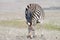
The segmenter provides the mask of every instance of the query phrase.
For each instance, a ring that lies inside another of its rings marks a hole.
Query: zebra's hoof
[[[26,37],[32,39],[33,37],[33,35],[29,35]]]

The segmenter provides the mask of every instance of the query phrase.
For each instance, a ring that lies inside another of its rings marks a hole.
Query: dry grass
[[[25,21],[21,20],[12,20],[10,21],[0,21],[0,25],[3,26],[7,26],[10,27],[8,26],[13,27],[22,28],[27,27],[27,25]],[[54,30],[60,30],[60,25],[54,25],[54,24],[50,22],[51,23],[44,23],[43,25],[45,29]],[[37,24],[36,27],[38,30],[40,28],[40,24]]]
[[[26,25],[25,21],[21,20],[12,20],[8,21],[0,21],[0,25],[3,26],[7,26],[10,27],[8,26],[19,27],[26,27]]]

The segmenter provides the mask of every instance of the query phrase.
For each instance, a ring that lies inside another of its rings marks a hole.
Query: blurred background
[[[25,23],[25,15],[24,14],[25,14],[25,9],[28,4],[30,4],[30,3],[36,3],[39,4],[43,9],[45,13],[45,19],[44,22],[46,24],[45,26],[50,26],[51,25],[51,28],[54,24],[55,26],[58,26],[59,29],[60,29],[60,0],[0,0],[0,25],[2,25],[2,26],[12,26],[13,25],[13,26],[19,26],[19,27],[23,25],[23,23]],[[26,24],[24,24],[25,26]],[[49,25],[46,25],[49,24]],[[53,24],[53,25],[52,25]]]

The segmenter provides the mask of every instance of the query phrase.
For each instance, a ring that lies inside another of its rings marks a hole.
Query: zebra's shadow
[[[27,35],[23,35],[21,36],[16,36],[16,39],[19,40],[46,40],[45,36],[43,35],[39,36],[41,35],[37,35],[33,38],[32,39],[28,38],[27,39]]]

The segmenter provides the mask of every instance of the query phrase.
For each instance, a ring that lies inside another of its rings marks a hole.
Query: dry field
[[[28,33],[27,28],[26,21],[24,17],[24,14],[14,13],[16,14],[13,13],[9,14],[7,13],[3,14],[5,13],[2,14],[1,12],[0,17],[0,40],[60,40],[60,10],[56,11],[57,10],[53,11],[53,10],[48,11],[50,10],[46,11],[45,9],[45,18],[43,26],[44,26],[43,30],[41,31],[40,30],[40,26],[41,25],[37,24],[36,29],[36,37],[32,39],[29,39],[25,36],[27,36],[27,31]],[[41,35],[41,32],[45,33],[43,35],[43,37],[39,36]]]

